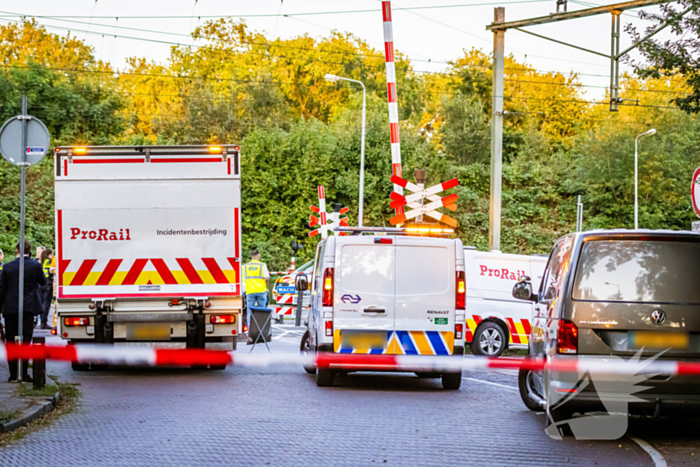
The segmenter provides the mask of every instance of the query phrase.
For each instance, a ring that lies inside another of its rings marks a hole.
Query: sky
[[[252,30],[265,31],[267,37],[287,39],[306,33],[313,37],[327,36],[332,30],[351,33],[380,50],[384,49],[381,6],[378,0],[141,0],[25,0],[17,4],[7,1],[0,2],[0,24],[18,20],[18,15],[33,16],[51,32],[65,34],[67,30],[93,47],[97,58],[110,62],[118,69],[124,68],[128,57],[136,56],[159,62],[166,62],[172,46],[166,42],[194,44],[189,34],[209,16],[242,16]],[[493,34],[484,28],[493,21],[495,6],[505,6],[506,21],[544,16],[556,11],[556,0],[394,0],[392,4],[395,49],[409,56],[416,71],[439,71],[445,69],[447,61],[459,58],[465,49],[478,48],[489,54],[493,49]],[[606,58],[567,47],[510,29],[505,35],[506,52],[540,70],[580,73],[580,80],[586,87],[586,96],[591,99],[602,98],[609,83],[610,62]],[[611,15],[606,13],[598,16],[530,27],[533,32],[604,53],[610,54]],[[622,19],[623,26],[630,23],[642,29],[652,23],[638,19],[633,9],[624,13]],[[569,0],[569,12],[603,4],[576,0]],[[621,50],[632,44],[629,34],[623,33]],[[413,7],[429,7],[409,10],[400,9]],[[647,11],[658,11],[657,7],[649,7]],[[129,18],[129,16],[145,16],[151,18]],[[114,38],[114,34],[131,37]],[[178,16],[182,18],[167,18],[163,16]],[[622,70],[630,70],[624,64]]]

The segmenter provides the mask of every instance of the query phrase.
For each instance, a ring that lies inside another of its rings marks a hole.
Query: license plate
[[[277,291],[278,294],[292,294],[296,293],[296,290],[294,286],[278,286]]]
[[[641,332],[628,332],[628,343],[631,348],[636,349],[644,347],[650,349],[656,349],[661,350],[670,348],[673,349],[687,349],[689,346],[689,333],[667,332],[639,331]]]
[[[341,332],[341,341],[343,349],[353,349],[357,350],[368,349],[386,349],[387,345],[387,331],[381,331],[379,332]]]
[[[169,324],[140,324],[138,325],[130,325],[127,329],[127,337],[129,340],[142,341],[155,341],[170,340],[171,334],[171,329]]]

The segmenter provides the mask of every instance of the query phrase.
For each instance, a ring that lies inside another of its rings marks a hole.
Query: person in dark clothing
[[[40,264],[28,256],[32,246],[25,240],[24,249],[25,253],[24,266],[24,291],[23,314],[23,342],[28,343],[32,342],[34,316],[43,313],[41,295],[42,287],[46,285],[46,280]],[[4,265],[0,275],[0,309],[5,320],[5,329],[7,343],[13,343],[19,332],[19,275],[20,263],[19,258]],[[10,382],[16,382],[18,375],[17,361],[8,359],[8,365],[10,369]],[[31,381],[27,371],[28,361],[23,361],[22,370],[22,380]],[[19,242],[15,251],[19,257]]]
[[[43,310],[41,315],[40,326],[41,329],[52,329],[47,323],[51,307],[53,296],[53,275],[51,272],[51,264],[53,255],[51,249],[44,249],[41,254],[40,263],[42,266],[43,273],[47,282],[42,291],[42,300]]]

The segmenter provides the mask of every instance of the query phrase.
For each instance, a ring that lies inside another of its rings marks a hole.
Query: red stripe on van
[[[525,333],[528,336],[530,336],[531,331],[531,327],[529,321],[526,319],[522,319],[521,322],[523,326]]]
[[[514,325],[512,318],[506,318],[506,321],[511,334],[512,338],[514,344],[520,344],[521,342],[519,335]]]

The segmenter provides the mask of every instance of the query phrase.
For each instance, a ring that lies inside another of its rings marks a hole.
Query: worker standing
[[[251,261],[243,266],[243,276],[245,283],[245,288],[247,304],[247,323],[249,329],[250,327],[251,307],[267,307],[268,285],[270,275],[267,266],[260,261],[260,252],[254,249],[251,253]]]
[[[40,261],[42,265],[42,269],[47,282],[43,288],[42,301],[43,310],[41,316],[40,329],[52,329],[48,324],[48,319],[50,312],[53,296],[53,274],[50,270],[54,255],[51,249],[44,249],[41,254]]]

